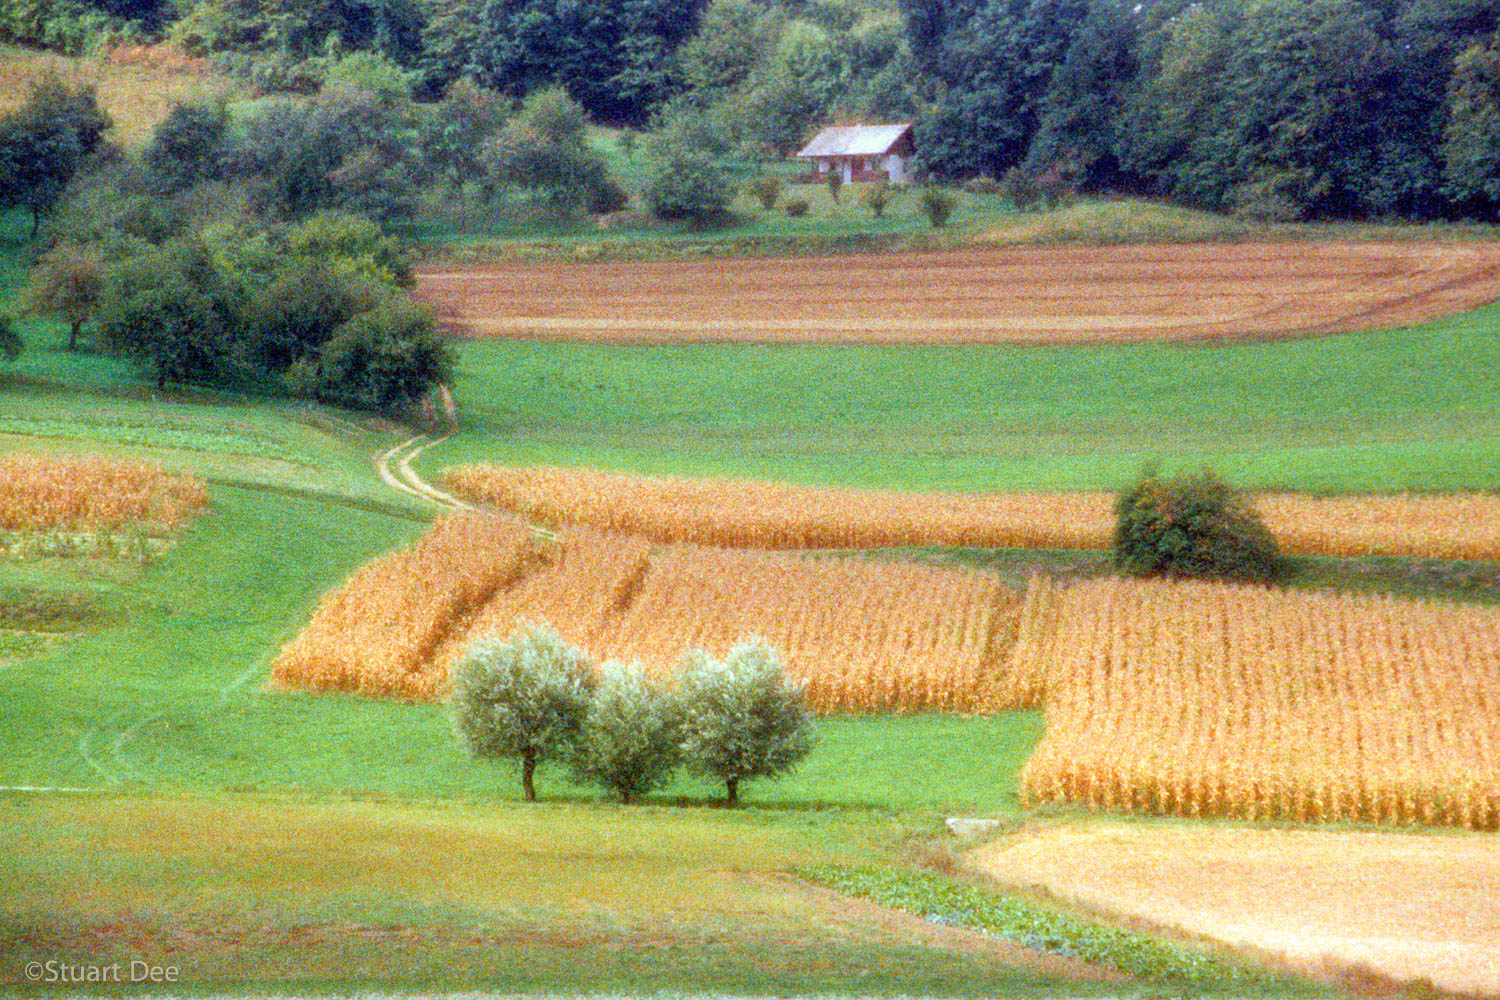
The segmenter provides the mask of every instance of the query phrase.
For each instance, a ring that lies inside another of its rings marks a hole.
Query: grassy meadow
[[[1500,489],[1500,402],[1492,377],[1500,369],[1499,306],[1418,327],[1275,343],[1051,347],[953,346],[686,345],[621,347],[491,340],[461,342],[457,388],[464,421],[460,433],[418,460],[425,473],[472,461],[602,467],[652,474],[727,475],[829,485],[949,491],[1115,489],[1151,462],[1167,470],[1207,465],[1246,488],[1337,493]]]

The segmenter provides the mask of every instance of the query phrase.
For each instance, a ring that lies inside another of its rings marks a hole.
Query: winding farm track
[[[1274,338],[1396,326],[1460,312],[1500,299],[1500,243],[1352,243],[1305,242],[973,249],[943,252],[697,261],[567,264],[509,263],[469,267],[431,267],[418,270],[418,293],[449,322],[474,336],[616,342],[1075,343],[1089,341],[1211,341]]]

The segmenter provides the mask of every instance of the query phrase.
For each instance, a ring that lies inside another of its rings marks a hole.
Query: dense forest
[[[1130,190],[1198,206],[1272,218],[1495,216],[1500,195],[1500,0],[712,0],[71,0],[0,1],[0,38],[75,50],[107,37],[164,37],[245,77],[262,91],[310,94],[348,53],[370,52],[398,69],[418,100],[437,101],[460,79],[513,99],[558,84],[598,122],[666,130],[710,153],[786,153],[820,120],[909,118],[918,122],[921,156],[932,175],[946,179],[1020,171],[1094,190]]]

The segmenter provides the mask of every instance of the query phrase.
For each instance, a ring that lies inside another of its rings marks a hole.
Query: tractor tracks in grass
[[[448,434],[436,438],[423,434],[406,440],[379,454],[375,460],[376,471],[387,485],[401,493],[427,501],[449,510],[474,510],[479,509],[426,482],[414,469],[412,464],[416,458],[429,449],[447,440]]]
[[[66,788],[46,785],[0,786],[0,792],[95,791],[116,788],[126,783],[147,781],[146,776],[127,759],[129,747],[146,728],[161,718],[160,713],[148,712],[138,717],[128,710],[117,712],[87,730],[80,738],[76,749],[79,758],[101,783],[88,788]],[[381,480],[396,492],[448,510],[475,510],[479,509],[426,482],[413,468],[413,463],[421,454],[447,440],[447,435],[437,437],[421,434],[402,441],[375,456],[374,466]],[[222,707],[258,673],[264,669],[267,657],[258,660],[218,691],[215,704]]]

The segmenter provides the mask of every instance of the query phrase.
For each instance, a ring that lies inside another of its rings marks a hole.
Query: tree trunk
[[[726,779],[726,787],[727,791],[726,806],[731,807],[735,807],[739,805],[738,787],[740,779],[736,777]]]
[[[536,797],[534,782],[534,775],[536,764],[536,756],[534,751],[525,751],[522,756],[522,780],[525,802],[536,802]]]
[[[70,338],[68,344],[68,351],[77,351],[77,343],[83,323],[80,321],[72,324],[70,332]]]
[[[627,805],[631,804],[633,801],[633,797],[631,791],[627,789],[621,789],[621,800],[622,804]]]
[[[32,208],[33,220],[30,236],[30,240],[34,241],[38,236],[40,228],[41,209]]]

